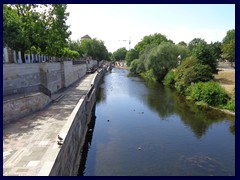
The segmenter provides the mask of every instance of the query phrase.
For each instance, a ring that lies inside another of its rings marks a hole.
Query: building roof
[[[81,39],[90,39],[92,38],[88,35],[84,35],[86,36],[81,37]]]

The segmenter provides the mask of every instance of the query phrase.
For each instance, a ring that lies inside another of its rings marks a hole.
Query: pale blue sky
[[[104,41],[107,48],[111,53],[121,47],[129,48],[128,42],[120,40],[131,40],[131,48],[133,48],[144,36],[156,33],[160,33],[177,43],[181,41],[188,43],[194,38],[203,38],[209,43],[211,42],[222,41],[228,30],[235,29],[235,4],[194,4],[190,5],[184,4],[150,4],[128,4],[124,5],[120,4],[115,5],[105,4],[69,4],[67,10],[70,14],[68,18],[67,24],[70,25],[70,29],[72,32],[71,39],[76,40],[87,34],[93,38],[96,38]]]

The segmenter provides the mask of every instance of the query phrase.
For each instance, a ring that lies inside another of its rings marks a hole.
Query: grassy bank
[[[229,96],[231,96],[234,88],[235,88],[235,69],[226,69],[219,71],[218,74],[214,75],[214,81],[217,82],[225,89]]]

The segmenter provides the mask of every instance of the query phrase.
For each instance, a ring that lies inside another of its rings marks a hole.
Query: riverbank
[[[126,66],[121,66],[115,65],[114,68],[123,69],[129,70],[130,69]]]
[[[62,93],[64,97],[57,102],[50,103],[50,105],[44,109],[16,121],[9,123],[3,127],[3,176],[37,176],[60,175],[76,175],[77,173],[81,157],[81,153],[80,152],[85,140],[85,136],[88,129],[88,124],[91,118],[91,112],[96,100],[96,96],[98,85],[104,73],[102,70],[100,73],[87,74],[84,77],[67,88]],[[58,142],[58,134],[63,138],[63,142]]]
[[[222,70],[218,72],[219,73],[214,75],[214,81],[215,81],[221,85],[225,90],[227,94],[231,97],[231,96],[233,92],[234,87],[235,89],[235,69],[220,69]],[[206,104],[204,103],[205,107],[207,105],[208,107],[213,109],[218,110],[225,113],[230,115],[235,116],[235,112],[231,111],[227,109],[222,109],[218,107],[214,107]],[[146,81],[151,82],[151,81],[156,82],[156,80],[152,79],[151,79],[148,77],[143,73],[139,75],[138,75]],[[196,102],[194,102],[198,105],[200,105],[202,103]],[[185,99],[188,100],[188,98]]]

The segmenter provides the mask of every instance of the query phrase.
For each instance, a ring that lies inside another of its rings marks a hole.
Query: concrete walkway
[[[81,97],[86,95],[91,86],[91,82],[95,75],[96,74],[88,74],[79,81],[69,87],[63,92],[60,93],[64,95],[62,99],[57,102],[52,103],[44,109],[33,114],[6,125],[3,128],[3,176],[27,176],[48,175],[60,149],[59,145],[57,145],[57,135],[64,130],[63,128],[68,118]]]

